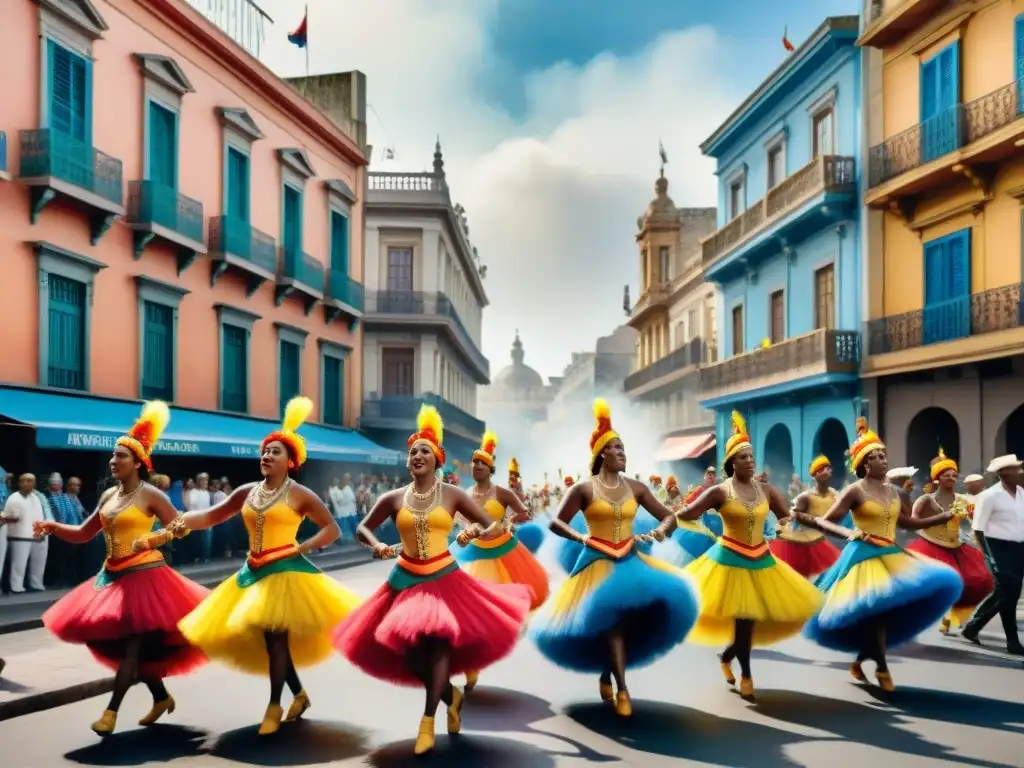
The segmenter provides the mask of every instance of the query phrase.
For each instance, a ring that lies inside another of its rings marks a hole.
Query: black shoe
[[[964,629],[960,635],[961,638],[977,646],[981,646],[980,638],[978,634],[970,631],[968,629]]]
[[[1006,651],[1009,655],[1018,656],[1024,656],[1024,645],[1020,644],[1014,645],[1008,645]]]

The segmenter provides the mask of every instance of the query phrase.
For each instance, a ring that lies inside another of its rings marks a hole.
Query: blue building
[[[746,416],[759,465],[769,470],[774,484],[785,489],[794,471],[806,480],[806,466],[816,454],[826,453],[837,467],[843,466],[856,415],[860,413],[859,390],[861,260],[860,243],[861,54],[856,45],[858,16],[830,17],[759,86],[701,146],[702,152],[718,161],[718,230],[702,243],[704,276],[718,287],[718,361],[701,369],[701,404],[715,411],[719,458],[731,430],[730,415],[735,408]],[[846,475],[837,471],[837,484]]]

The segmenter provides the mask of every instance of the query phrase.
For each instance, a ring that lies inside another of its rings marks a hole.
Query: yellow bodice
[[[829,488],[824,495],[819,495],[816,490],[809,491],[806,496],[807,500],[807,514],[812,517],[823,517],[835,503],[838,494],[835,489]]]
[[[296,543],[297,533],[303,517],[291,508],[284,499],[273,504],[262,512],[256,510],[247,500],[242,509],[242,518],[249,537],[249,549],[251,554],[258,554],[282,548]]]
[[[594,483],[594,499],[583,511],[589,533],[592,537],[616,544],[631,538],[633,534],[633,521],[638,509],[638,505],[631,492],[623,501],[614,504],[602,496]]]
[[[723,523],[723,536],[750,547],[755,547],[764,543],[764,524],[770,510],[768,500],[759,483],[755,482],[756,498],[752,503],[745,502],[736,495],[732,480],[728,480],[722,485],[728,497],[718,510]]]
[[[484,510],[495,523],[504,519],[506,510],[498,500],[492,497],[488,499],[483,505]]]
[[[920,537],[943,548],[955,549],[961,546],[960,533],[960,519],[955,517],[945,523],[917,531]],[[924,516],[932,516],[933,512],[930,508]],[[936,498],[935,504],[941,509],[943,509]],[[956,500],[955,496],[954,505]]]
[[[894,542],[901,506],[901,500],[898,494],[893,490],[888,490],[892,495],[891,499],[886,503],[867,495],[863,504],[853,508],[852,514],[855,527],[870,535],[879,537]]]
[[[453,516],[442,506],[436,506],[427,512],[417,512],[403,505],[396,516],[395,523],[401,540],[404,555],[419,560],[428,560],[448,552],[449,536],[453,526]]]
[[[106,560],[111,561],[121,560],[133,556],[132,542],[136,539],[143,537],[152,532],[155,520],[153,516],[133,504],[117,512],[114,503],[115,494],[101,509],[99,517],[106,545]],[[163,559],[159,552],[154,552],[158,557],[154,559]]]

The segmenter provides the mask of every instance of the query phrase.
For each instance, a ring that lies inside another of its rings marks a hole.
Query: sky
[[[857,13],[858,0],[716,0],[710,3],[678,0],[310,0],[309,65],[310,74],[358,69],[367,74],[372,171],[429,171],[435,137],[440,137],[453,198],[466,208],[471,239],[489,270],[484,283],[491,303],[484,312],[483,351],[490,360],[492,375],[510,362],[511,343],[518,328],[528,363],[546,377],[561,375],[573,352],[593,350],[596,339],[623,323],[622,288],[629,283],[634,302],[639,271],[635,221],[653,197],[660,139],[668,156],[669,194],[680,208],[716,205],[714,163],[700,154],[699,145],[784,58],[783,33],[797,46],[828,16]],[[306,74],[306,53],[287,43],[287,34],[300,23],[303,5],[295,0],[255,0],[275,22],[267,28],[261,58],[282,77]],[[394,149],[394,160],[383,158],[386,146]]]

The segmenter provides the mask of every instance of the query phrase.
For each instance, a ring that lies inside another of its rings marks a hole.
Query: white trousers
[[[48,549],[48,541],[44,539],[40,541],[26,541],[22,540],[8,541],[8,546],[10,561],[10,588],[12,593],[19,593],[25,590],[25,577],[27,571],[28,579],[28,588],[42,591],[45,587],[43,581]]]
[[[6,526],[0,526],[0,581],[2,581],[6,559],[8,546],[7,534],[7,530]]]

